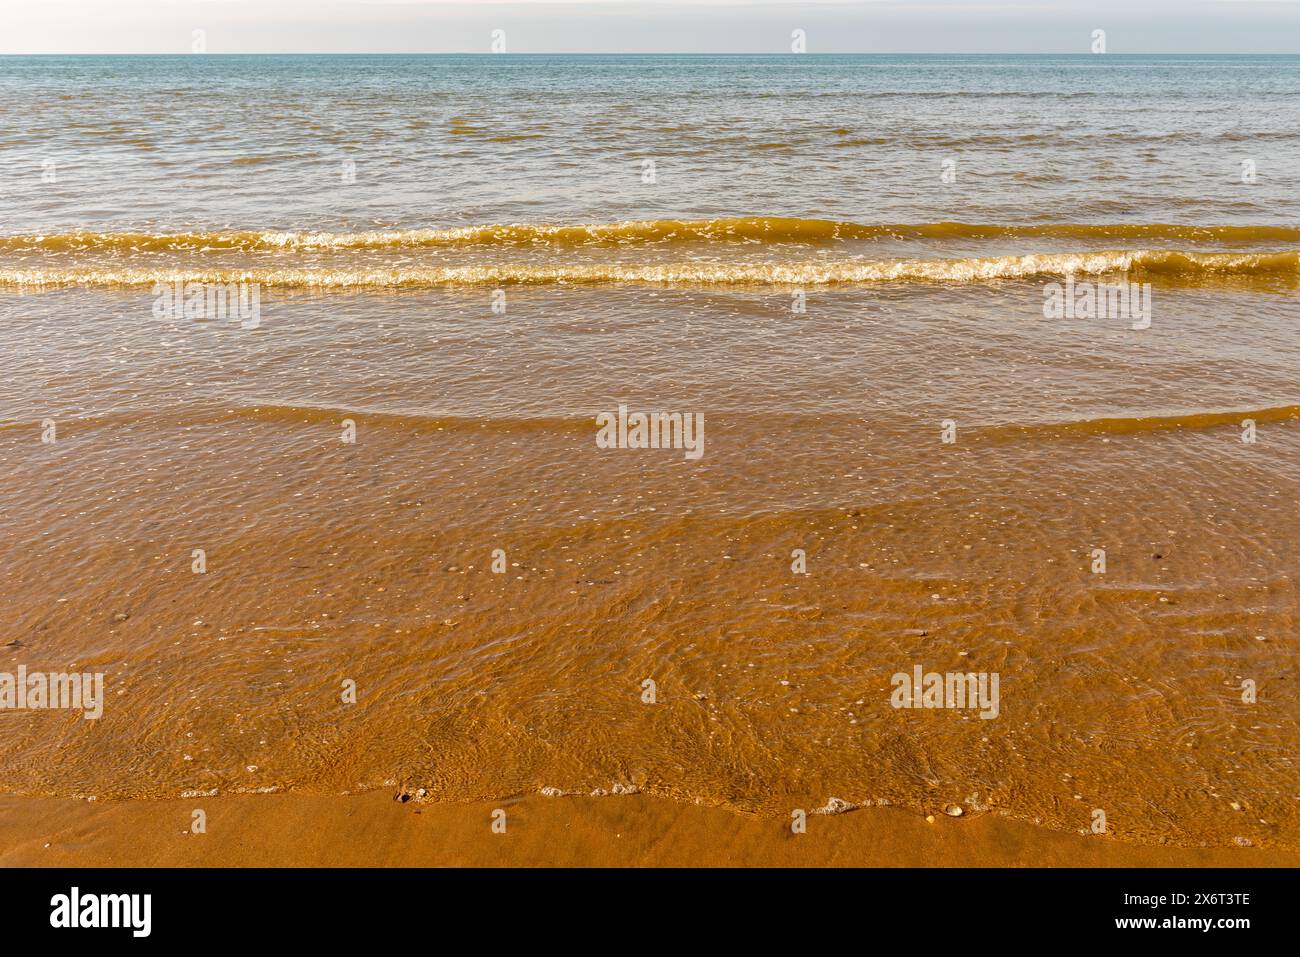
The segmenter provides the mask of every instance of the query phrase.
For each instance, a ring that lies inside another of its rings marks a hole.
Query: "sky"
[[[1108,53],[1300,53],[1300,0],[835,0],[579,0],[565,3],[552,0],[0,0],[0,54],[49,53],[191,53],[195,30],[201,30],[207,53],[418,52],[491,52],[493,31],[502,29],[507,53],[674,52],[789,53],[793,30],[804,30],[808,53],[1089,53],[1094,29],[1105,29]]]

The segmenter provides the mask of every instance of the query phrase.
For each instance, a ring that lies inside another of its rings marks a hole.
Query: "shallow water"
[[[0,788],[8,792],[142,797],[260,789],[343,791],[398,786],[453,802],[528,792],[644,792],[758,813],[887,802],[927,812],[951,804],[1080,831],[1103,809],[1111,835],[1147,843],[1298,846],[1294,630],[1300,445],[1296,167],[1300,58],[653,58],[0,58],[0,143],[32,172],[1,198],[0,558],[6,603],[5,668],[104,671],[105,714],[0,710]],[[892,707],[891,677],[915,668],[999,675],[999,713]],[[598,448],[597,414],[628,409],[704,415],[704,450]],[[1150,328],[1125,317],[1045,319],[1050,283],[1150,282]],[[256,327],[156,309],[173,282],[258,284]],[[39,182],[44,155],[60,155],[53,184]],[[1239,160],[1256,158],[1258,182],[1242,184]],[[342,156],[356,157],[356,184],[340,182]],[[644,157],[656,157],[656,183],[641,182]],[[957,157],[957,182],[940,181],[946,157]]]

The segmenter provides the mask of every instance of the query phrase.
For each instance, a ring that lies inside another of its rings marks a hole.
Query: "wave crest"
[[[1048,238],[1130,241],[1300,242],[1300,227],[1232,225],[1046,223],[1019,225],[977,224],[950,222],[911,224],[862,224],[829,220],[764,216],[692,220],[639,220],[602,224],[502,224],[433,229],[377,230],[355,232],[253,231],[155,233],[139,232],[85,232],[0,237],[0,250],[163,252],[221,250],[244,251],[491,247],[567,247],[719,242],[818,244],[841,240],[901,239],[956,240]]]
[[[180,282],[209,283],[259,283],[267,286],[342,289],[566,284],[579,285],[628,284],[681,285],[767,285],[808,286],[887,283],[976,284],[1047,277],[1123,275],[1131,279],[1160,278],[1207,280],[1254,276],[1294,277],[1300,274],[1300,251],[1237,253],[1205,253],[1174,250],[1121,250],[1109,251],[943,259],[849,259],[767,263],[687,262],[655,264],[591,263],[564,265],[502,264],[343,269],[326,267],[176,268],[36,267],[0,270],[0,287],[80,286],[136,286]]]

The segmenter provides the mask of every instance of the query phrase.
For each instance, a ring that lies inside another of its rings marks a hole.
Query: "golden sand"
[[[809,815],[806,833],[796,835],[781,821],[637,796],[610,798],[531,798],[461,805],[398,803],[387,793],[349,797],[272,795],[221,796],[207,799],[94,803],[66,799],[0,798],[0,866],[305,866],[646,866],[1095,867],[1300,867],[1300,853],[1273,850],[1142,847],[1103,838],[1064,834],[989,814],[954,819],[937,812],[928,818],[899,809],[879,808],[831,816]],[[194,809],[206,811],[206,833],[191,832]],[[505,811],[505,833],[492,831],[493,811]]]

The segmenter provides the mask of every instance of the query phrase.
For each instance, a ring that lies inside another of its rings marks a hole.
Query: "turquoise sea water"
[[[82,229],[282,228],[343,229],[519,222],[599,222],[636,218],[778,215],[872,222],[1071,222],[1300,223],[1300,56],[201,56],[0,57],[0,201],[4,233]],[[1241,163],[1255,162],[1257,182],[1243,184]],[[643,183],[644,161],[654,161],[656,182]],[[941,180],[945,161],[955,162],[955,182]],[[344,181],[344,163],[355,163],[355,182]],[[41,181],[52,163],[57,183]]]

